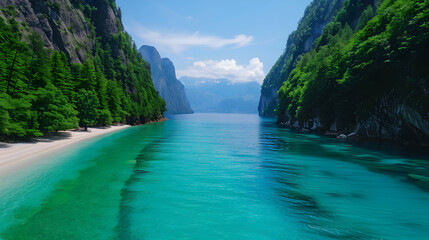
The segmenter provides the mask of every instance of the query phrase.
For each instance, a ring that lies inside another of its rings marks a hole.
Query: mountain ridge
[[[152,78],[155,88],[159,92],[161,96],[166,102],[166,108],[168,114],[188,114],[193,113],[193,111],[186,95],[185,88],[181,82],[176,78],[176,74],[174,65],[172,61],[168,58],[162,58],[156,48],[152,46],[144,45],[140,47],[139,51],[142,55],[143,59],[150,63]]]
[[[223,79],[195,78],[183,76],[179,79],[184,83],[191,105],[196,112],[213,113],[215,112],[220,113],[257,113],[257,107],[260,88],[260,84],[255,82],[240,83],[238,82],[234,83],[227,79]]]

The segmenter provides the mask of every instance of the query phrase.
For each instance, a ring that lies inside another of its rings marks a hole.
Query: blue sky
[[[122,11],[123,21],[126,31],[131,34],[138,47],[144,44],[155,46],[163,57],[169,57],[175,65],[178,77],[185,76],[211,78],[227,78],[234,82],[255,81],[261,83],[264,77],[269,71],[283,51],[289,34],[296,29],[297,24],[310,0],[218,0],[214,1],[204,0],[184,0],[180,1],[166,0],[116,0]]]

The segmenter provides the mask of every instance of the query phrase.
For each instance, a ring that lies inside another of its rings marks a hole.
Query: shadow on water
[[[279,128],[273,123],[262,120],[262,125],[267,129],[276,129],[272,132],[260,134],[261,143],[275,151],[281,151],[286,152],[290,155],[294,155],[314,157],[323,157],[343,161],[352,162],[363,166],[374,172],[384,173],[402,178],[403,181],[416,185],[424,191],[429,192],[429,154],[426,154],[427,149],[409,146],[400,146],[394,143],[388,143],[376,141],[346,142],[333,138],[304,133],[299,133],[294,130]],[[362,152],[370,152],[363,155]],[[272,134],[273,132],[279,135]]]
[[[333,139],[307,134],[297,134],[286,129],[277,128],[273,123],[252,116],[230,115],[175,116],[178,120],[131,128],[115,139],[96,142],[102,145],[91,158],[84,151],[75,158],[88,158],[84,167],[78,168],[76,175],[62,178],[37,206],[21,205],[15,209],[15,222],[0,234],[2,239],[58,239],[58,235],[63,239],[139,239],[143,238],[166,239],[187,239],[191,236],[217,234],[215,239],[225,239],[234,235],[238,239],[362,239],[396,239],[394,233],[415,233],[419,236],[427,233],[427,194],[412,185],[397,180],[409,181],[410,173],[415,179],[427,172],[428,164],[424,157],[406,157],[387,151],[379,151],[339,142]],[[300,236],[310,237],[288,237],[294,231]],[[413,196],[409,198],[400,198],[408,194]],[[416,214],[408,216],[402,212]],[[164,234],[167,238],[158,237]]]
[[[274,189],[284,206],[284,211],[293,211],[306,227],[308,232],[334,239],[379,239],[378,233],[367,227],[355,225],[351,226],[339,224],[337,214],[328,209],[324,205],[319,203],[319,197],[313,196],[311,192],[303,190],[299,179],[307,170],[305,166],[298,161],[309,161],[304,159],[312,159],[311,161],[324,161],[321,159],[327,159],[354,163],[364,167],[373,172],[381,173],[398,178],[402,181],[415,185],[429,193],[429,160],[428,155],[422,154],[422,149],[406,147],[398,148],[396,144],[361,142],[345,143],[338,140],[326,137],[300,133],[289,129],[279,128],[272,122],[262,118],[260,125],[259,141],[263,152],[261,156],[270,156],[263,159],[261,166],[269,171],[272,175],[272,180],[279,184]],[[358,192],[328,192],[323,193],[330,199],[344,199],[349,202],[358,201],[365,202],[365,196]],[[323,178],[338,179],[334,181],[346,181],[348,177],[337,173],[338,169],[331,170],[323,170],[318,173]],[[402,226],[411,225],[416,228],[415,223],[406,223]]]
[[[31,200],[27,206],[20,206],[14,210],[16,222],[11,225],[1,233],[0,238],[5,240],[11,239],[112,239],[116,235],[115,228],[117,226],[118,206],[123,206],[121,192],[125,181],[136,174],[133,159],[139,154],[137,149],[158,138],[159,134],[162,129],[162,123],[156,123],[150,126],[139,126],[114,133],[93,143],[100,149],[93,155],[88,155],[84,149],[92,146],[85,146],[72,160],[76,158],[86,158],[87,166],[77,171],[75,177],[59,181],[37,206],[31,206]]]
[[[131,186],[136,182],[140,181],[143,176],[149,173],[149,171],[145,170],[148,161],[155,161],[155,154],[154,154],[156,142],[152,142],[144,147],[139,154],[135,159],[136,162],[133,169],[133,173],[126,181],[121,191],[121,199],[119,209],[118,221],[117,225],[115,229],[116,235],[116,239],[134,239],[132,233],[131,226],[130,213],[134,212],[135,210],[131,203],[132,203],[136,195],[139,195],[139,191],[133,190]]]
[[[134,202],[137,196],[141,194],[140,190],[133,189],[133,185],[141,181],[144,177],[146,175],[150,173],[147,169],[147,164],[151,161],[155,161],[159,159],[157,155],[157,145],[168,139],[164,136],[166,135],[170,137],[174,134],[175,129],[171,127],[167,129],[163,127],[157,135],[159,135],[144,146],[144,147],[135,158],[135,162],[132,173],[126,181],[125,181],[120,193],[121,197],[119,207],[119,211],[117,219],[117,224],[115,228],[115,239],[123,240],[134,239],[141,239],[142,236],[135,237],[132,229],[131,214],[139,211],[131,204]],[[165,132],[169,130],[168,134]]]

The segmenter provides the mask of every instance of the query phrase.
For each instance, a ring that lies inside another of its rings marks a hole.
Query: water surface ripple
[[[0,239],[256,239],[417,239],[429,239],[429,193],[406,177],[408,173],[427,173],[429,164],[425,156],[405,154],[393,148],[371,149],[345,143],[333,139],[277,128],[271,119],[262,119],[254,115],[226,114],[172,115],[167,122],[134,127],[91,140],[5,176],[0,176]]]

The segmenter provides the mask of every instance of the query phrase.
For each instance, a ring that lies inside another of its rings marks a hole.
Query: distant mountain
[[[172,114],[186,114],[193,113],[185,92],[184,86],[181,82],[177,80],[175,72],[175,68],[172,62],[167,58],[162,58],[155,47],[144,45],[139,50],[142,56],[146,61],[150,63],[151,69],[152,78],[155,88],[159,93],[166,103],[167,113]]]
[[[257,82],[239,83],[232,83],[226,79],[217,79],[197,78],[183,77],[180,79],[186,87],[186,92],[192,107],[195,112],[207,112],[230,113],[257,113],[258,102],[260,91],[260,86]]]

